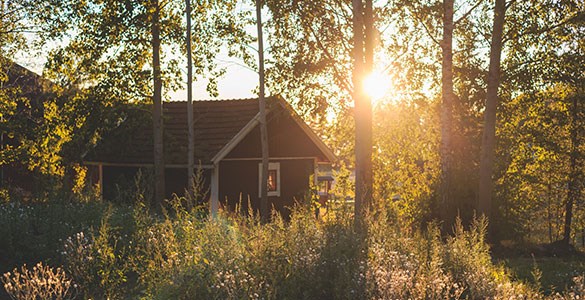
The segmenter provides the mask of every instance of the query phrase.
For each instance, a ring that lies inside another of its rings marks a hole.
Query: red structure
[[[234,210],[240,203],[243,210],[247,210],[249,202],[255,211],[259,211],[259,174],[261,153],[258,106],[258,99],[241,99],[243,100],[194,101],[195,137],[195,159],[203,170],[204,190],[209,190],[207,199],[213,213],[221,206]],[[306,197],[310,188],[310,177],[318,184],[318,169],[331,164],[336,159],[331,151],[282,98],[272,96],[268,101],[267,121],[269,140],[269,205],[286,216],[289,208]],[[129,179],[141,168],[152,168],[153,163],[151,121],[146,109],[130,109],[128,117],[85,156],[85,164],[92,167],[96,181],[100,183],[103,197],[110,198],[115,196],[115,186],[121,178]],[[167,197],[174,193],[182,196],[187,186],[187,102],[164,102],[164,122],[165,160]]]

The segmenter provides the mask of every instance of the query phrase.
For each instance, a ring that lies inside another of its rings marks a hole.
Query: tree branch
[[[310,24],[307,26],[311,34],[315,39],[319,48],[323,51],[328,60],[335,61],[335,60],[330,53],[322,43],[320,38],[315,32],[312,26]],[[335,65],[332,66],[333,70],[334,76],[340,83],[344,89],[350,93],[352,92],[353,88],[347,81],[347,78],[341,75],[340,72]],[[307,16],[302,12],[302,11],[297,2],[297,11],[303,18]]]
[[[483,0],[479,0],[477,3],[464,14],[453,23],[454,27],[456,27],[459,22],[467,18],[472,12],[474,10],[482,3],[484,2]]]
[[[540,35],[554,30],[560,27],[571,23],[576,20],[578,20],[582,18],[585,18],[585,12],[577,12],[572,16],[558,23],[542,29],[538,30],[529,31],[522,34],[517,34],[504,39],[503,38],[503,43],[507,42],[507,41],[516,39],[520,36],[535,34],[536,35]]]
[[[436,39],[432,34],[430,31],[430,30],[423,21],[414,14],[411,13],[411,16],[422,25],[424,29],[427,34],[431,39],[433,42],[440,46],[441,44],[441,42]]]

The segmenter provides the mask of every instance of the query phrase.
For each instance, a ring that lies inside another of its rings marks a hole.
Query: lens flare
[[[363,87],[366,94],[371,97],[372,102],[377,102],[387,96],[392,84],[391,79],[387,74],[380,73],[378,72],[374,72],[365,77],[363,81]]]

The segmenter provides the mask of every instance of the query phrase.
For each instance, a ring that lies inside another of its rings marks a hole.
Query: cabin
[[[241,99],[237,100],[193,101],[195,136],[195,160],[202,173],[204,191],[208,191],[206,199],[213,214],[220,207],[233,210],[237,207],[247,211],[249,202],[255,212],[260,208],[259,194],[260,186],[261,150],[259,120],[259,99]],[[267,125],[269,150],[268,205],[287,217],[289,209],[308,195],[311,185],[329,186],[318,180],[331,181],[330,166],[335,159],[334,154],[296,113],[286,101],[279,97],[268,97],[267,102]],[[153,165],[152,119],[149,105],[142,108],[128,109],[128,114],[118,127],[105,135],[99,143],[84,156],[84,162],[90,169],[90,174],[99,185],[104,199],[115,197],[116,186],[121,180],[130,181],[139,169],[151,169]],[[187,101],[163,103],[163,120],[166,193],[168,198],[173,194],[183,195],[187,186]]]

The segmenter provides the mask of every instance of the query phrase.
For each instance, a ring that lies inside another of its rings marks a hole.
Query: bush
[[[260,224],[257,220],[225,215],[214,221],[199,220],[197,225],[191,226],[190,245],[196,245],[190,249],[180,248],[178,256],[187,255],[189,259],[179,260],[167,281],[158,281],[160,289],[151,291],[162,299],[214,298],[229,299],[255,298],[278,299],[351,299],[360,298],[383,299],[433,299],[494,298],[535,297],[537,292],[522,284],[512,282],[503,268],[495,266],[491,263],[488,247],[483,239],[485,235],[485,222],[480,220],[467,232],[459,224],[453,236],[442,242],[438,226],[432,224],[425,232],[406,235],[382,218],[370,218],[369,230],[366,235],[356,231],[350,219],[346,216],[317,223],[310,211],[298,209],[293,212],[290,222],[285,224],[280,218],[269,224]],[[181,234],[174,236],[180,240],[188,235]]]
[[[44,299],[55,299],[59,300],[72,298],[72,291],[74,288],[72,281],[61,268],[54,269],[40,262],[30,271],[24,264],[19,271],[16,267],[12,273],[8,272],[3,275],[2,280],[6,291],[12,299],[19,300]]]
[[[100,202],[80,203],[64,203],[66,202],[25,204],[18,202],[9,203],[0,203],[0,272],[5,272],[17,266],[25,264],[33,264],[39,261],[43,261],[58,265],[62,264],[60,253],[64,240],[78,232],[90,230],[99,226],[102,216],[108,205]]]
[[[103,218],[102,223],[97,233],[86,236],[82,231],[70,237],[65,241],[63,254],[66,265],[76,282],[80,283],[80,289],[86,298],[90,298],[117,299],[126,294],[123,285],[126,281],[126,261],[120,251],[121,247],[118,247],[119,236],[113,233],[109,221],[111,217],[111,209],[108,209]]]

